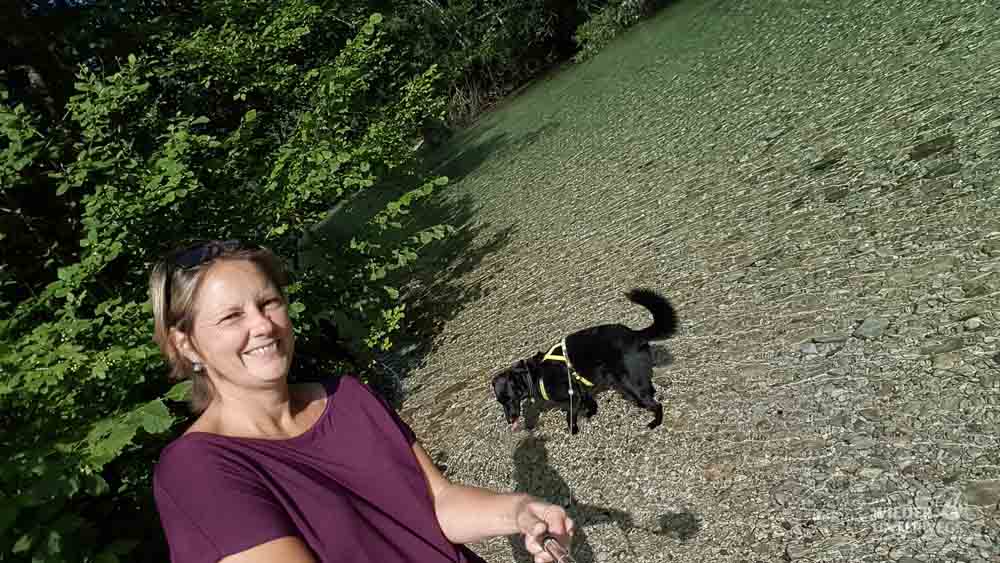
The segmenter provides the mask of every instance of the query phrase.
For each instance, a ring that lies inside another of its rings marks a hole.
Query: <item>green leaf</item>
[[[58,530],[53,529],[49,531],[46,540],[46,552],[50,555],[57,555],[62,553],[63,539],[62,533]]]
[[[186,402],[190,399],[192,386],[192,381],[183,381],[172,386],[172,388],[165,394],[163,398],[171,401],[182,402]]]
[[[16,541],[12,549],[12,553],[22,553],[29,550],[32,546],[34,542],[34,538],[27,534],[24,534]]]
[[[256,120],[257,114],[256,109],[251,109],[245,114],[244,118],[244,122],[248,124]]]
[[[448,184],[449,180],[450,179],[446,176],[442,176],[438,177],[433,180],[433,184],[437,186],[443,186]]]
[[[86,482],[84,491],[91,496],[100,496],[106,494],[110,491],[110,487],[106,480],[100,475],[94,474],[85,477]]]
[[[400,294],[398,290],[392,287],[387,286],[383,286],[383,288],[387,293],[390,297],[392,299],[398,299]]]
[[[128,60],[129,64],[133,65],[137,64],[137,59],[135,55],[133,54],[129,54],[128,56]]]
[[[297,316],[306,310],[306,305],[301,302],[297,301],[289,304],[289,314],[293,316]]]
[[[210,123],[210,121],[208,117],[202,116],[200,116],[195,119],[192,122],[193,125],[200,125]]]
[[[383,21],[383,17],[381,13],[376,12],[371,14],[369,18],[369,23],[373,25],[377,25]]]
[[[170,429],[174,422],[174,418],[170,413],[167,407],[161,400],[157,399],[149,402],[137,411],[141,427],[147,432],[151,434],[158,434]]]

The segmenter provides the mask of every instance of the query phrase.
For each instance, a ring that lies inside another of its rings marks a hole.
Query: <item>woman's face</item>
[[[251,387],[265,387],[286,377],[291,364],[294,345],[294,338],[285,300],[280,291],[252,262],[241,260],[222,260],[213,265],[207,271],[195,298],[195,314],[190,334],[181,336],[180,348],[190,359],[203,363],[209,377],[219,378],[240,386]]]

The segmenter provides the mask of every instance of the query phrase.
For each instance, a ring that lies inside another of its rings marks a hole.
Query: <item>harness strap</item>
[[[543,360],[554,360],[564,363],[572,377],[587,387],[594,387],[593,383],[579,374],[572,365],[568,357],[565,353],[565,338],[563,341],[555,345],[544,355]],[[555,350],[559,350],[561,353],[557,354]]]
[[[550,399],[547,393],[547,391],[545,387],[544,380],[540,379],[539,380],[539,384],[538,384],[541,395],[546,401],[549,401]]]

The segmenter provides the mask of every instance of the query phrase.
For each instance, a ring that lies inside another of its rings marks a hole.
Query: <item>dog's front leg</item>
[[[576,435],[579,431],[577,420],[578,419],[580,407],[579,402],[574,396],[570,396],[569,408],[568,408],[566,413],[567,425],[570,429],[571,435]]]
[[[586,409],[585,416],[589,419],[597,414],[598,406],[596,401],[594,397],[589,393],[583,393],[583,405]]]

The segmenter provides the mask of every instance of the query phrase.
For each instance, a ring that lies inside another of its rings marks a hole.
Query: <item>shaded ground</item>
[[[415,312],[436,335],[420,365],[409,366],[403,412],[451,478],[492,488],[526,490],[570,505],[584,529],[575,551],[579,561],[1000,561],[1000,206],[1000,11],[994,3],[893,1],[690,2],[671,7],[590,62],[537,85],[457,138],[440,170],[461,178],[444,196],[474,211],[463,219],[469,258],[442,256],[439,269],[415,278],[409,290],[423,299]],[[534,435],[509,433],[487,385],[492,372],[589,324],[620,321],[639,328],[649,319],[621,295],[634,285],[660,288],[674,301],[683,319],[681,335],[667,343],[674,362],[655,371],[667,407],[664,427],[645,430],[645,414],[612,394],[602,395],[600,414],[570,440],[558,412],[543,413]],[[515,544],[499,539],[476,547],[490,561],[526,560]],[[437,301],[448,312],[443,317],[427,306]]]

